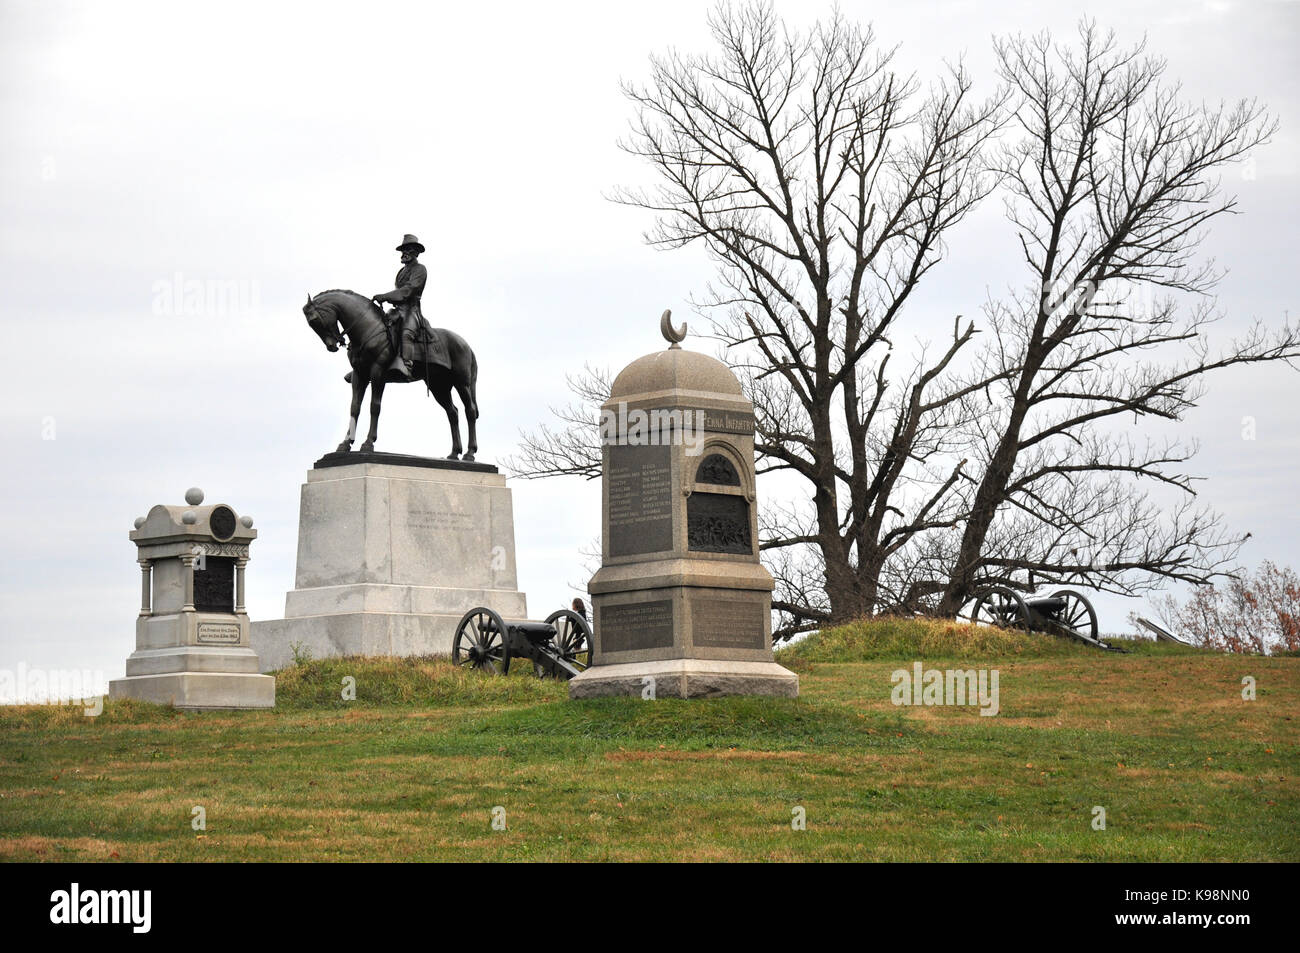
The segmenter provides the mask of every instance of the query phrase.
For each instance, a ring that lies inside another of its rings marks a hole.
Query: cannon
[[[593,644],[590,625],[582,615],[570,609],[561,609],[552,613],[543,621],[518,620],[508,622],[490,608],[479,606],[468,611],[459,622],[453,639],[452,660],[458,666],[504,675],[508,673],[512,660],[522,658],[531,661],[535,675],[540,678],[552,677],[566,681],[581,673],[590,665]]]
[[[1031,594],[1024,596],[1004,586],[994,586],[980,592],[957,617],[973,624],[1015,629],[1027,632],[1043,632],[1077,640],[1092,647],[1117,652],[1126,650],[1107,643],[1100,638],[1097,614],[1089,600],[1080,592],[1070,589],[1061,589],[1046,595]]]

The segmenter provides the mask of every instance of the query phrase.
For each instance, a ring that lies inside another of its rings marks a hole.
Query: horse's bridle
[[[341,347],[351,350],[363,351],[370,342],[381,335],[387,335],[387,328],[381,325],[381,329],[371,334],[359,344],[347,342],[347,333],[336,317],[331,332],[337,347]],[[306,315],[309,325],[318,335],[322,336],[318,323],[320,319],[318,310],[314,303],[309,298],[309,310]],[[380,308],[381,317],[383,315],[382,308]]]
[[[323,328],[317,308],[312,304],[307,312],[307,320],[313,331],[324,340]],[[334,327],[330,332],[336,347],[347,347],[346,333],[335,319]]]

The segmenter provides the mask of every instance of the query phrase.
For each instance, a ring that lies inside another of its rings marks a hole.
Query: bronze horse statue
[[[308,298],[303,310],[309,325],[332,353],[346,344],[348,358],[353,370],[351,377],[352,395],[348,435],[337,449],[340,453],[349,451],[354,440],[362,401],[367,387],[371,388],[371,422],[367,438],[360,447],[361,452],[373,451],[386,379],[385,372],[394,359],[394,346],[382,310],[364,295],[348,290],[329,290]],[[411,380],[424,382],[434,398],[446,410],[453,441],[449,459],[461,458],[462,450],[458,414],[451,398],[452,388],[458,394],[467,419],[468,443],[463,460],[472,461],[477,450],[476,427],[478,408],[476,397],[477,361],[471,348],[459,335],[444,329],[430,329],[447,357],[447,364],[416,360],[412,367]]]

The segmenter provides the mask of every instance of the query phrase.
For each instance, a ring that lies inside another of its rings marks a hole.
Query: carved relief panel
[[[724,454],[712,453],[705,456],[696,469],[687,502],[687,542],[690,551],[747,555],[753,555],[755,550],[751,527],[751,496],[746,492],[739,472],[733,462]]]

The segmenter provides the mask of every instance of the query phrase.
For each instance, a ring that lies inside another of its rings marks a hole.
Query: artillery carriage
[[[1005,586],[991,586],[980,593],[959,612],[959,619],[975,624],[1032,632],[1041,632],[1074,639],[1092,647],[1121,653],[1126,650],[1105,642],[1100,636],[1097,613],[1088,599],[1081,593],[1072,589],[1059,589],[1047,595],[1031,594],[1024,596]]]

